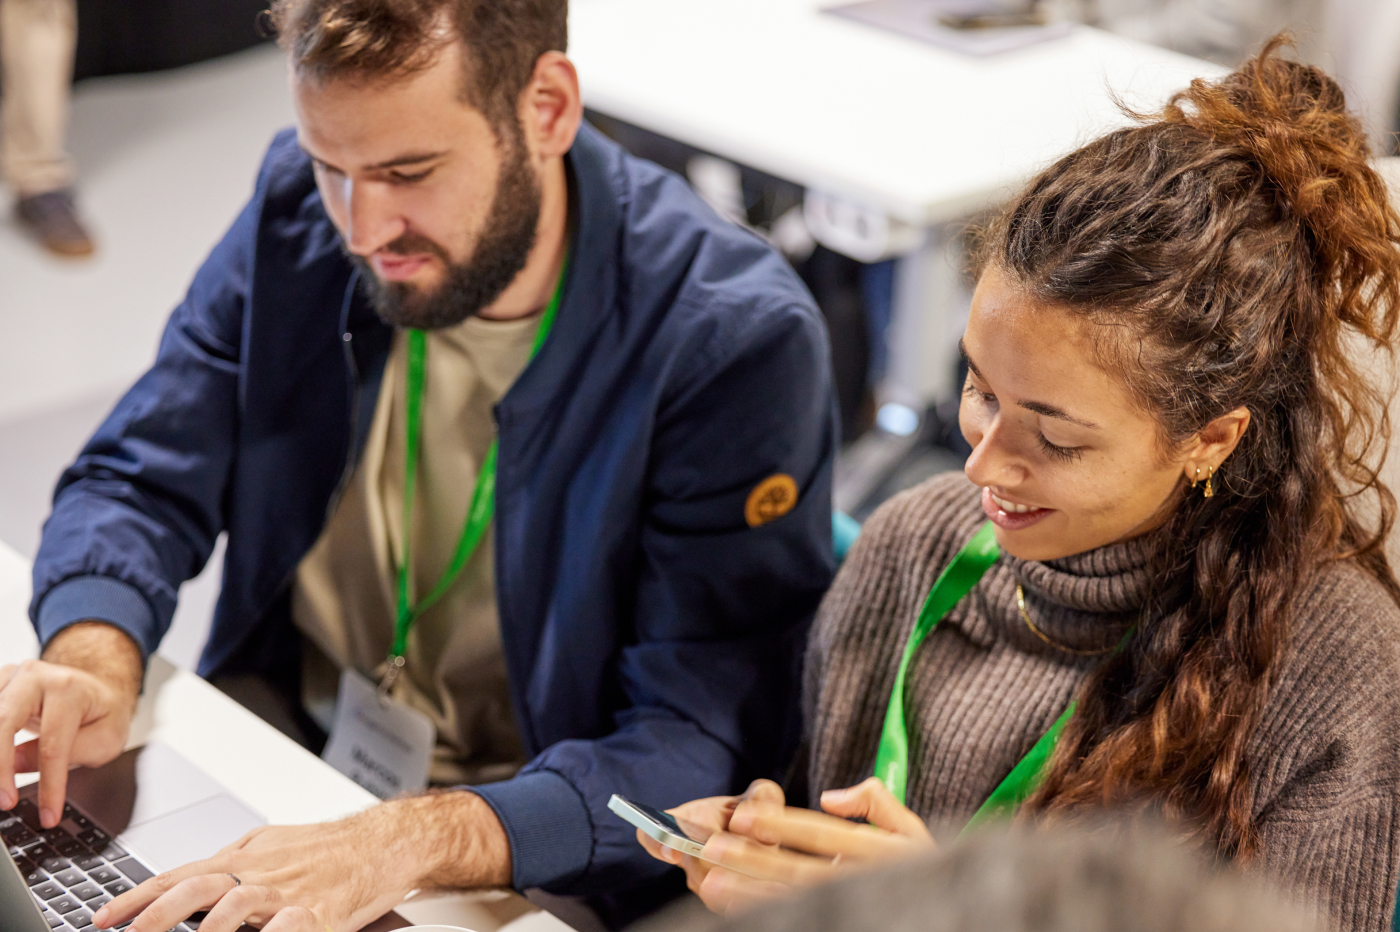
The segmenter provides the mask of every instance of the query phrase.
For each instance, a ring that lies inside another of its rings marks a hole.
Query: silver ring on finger
[[[231,873],[225,874],[234,881],[235,888],[241,885],[241,879],[235,875]]]

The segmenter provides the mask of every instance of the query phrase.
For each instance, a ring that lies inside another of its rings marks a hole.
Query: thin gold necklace
[[[1017,606],[1022,618],[1031,631],[1048,645],[1060,651],[1079,656],[1098,656],[1110,653],[1116,649],[1118,645],[1098,650],[1080,650],[1068,647],[1053,640],[1039,629],[1032,621],[1026,608],[1022,585],[1018,582],[1016,586],[1016,594]]]

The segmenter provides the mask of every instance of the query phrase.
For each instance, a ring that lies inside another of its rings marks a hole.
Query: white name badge
[[[381,699],[374,684],[356,670],[348,669],[341,674],[334,723],[321,759],[381,799],[426,790],[436,738],[435,726],[426,714],[387,697]]]

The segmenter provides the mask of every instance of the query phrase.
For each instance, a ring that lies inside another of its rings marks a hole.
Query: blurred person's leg
[[[72,167],[64,148],[76,37],[76,0],[0,0],[0,69],[4,70],[0,102],[0,170],[16,197],[16,216],[52,251],[66,255],[86,255],[92,251],[92,242],[77,217],[72,192]]]

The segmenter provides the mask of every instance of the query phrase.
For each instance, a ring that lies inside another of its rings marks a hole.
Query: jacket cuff
[[[591,859],[593,844],[592,822],[584,798],[568,780],[553,771],[542,770],[521,774],[511,780],[469,788],[489,804],[505,828],[511,847],[513,886],[521,890],[569,881],[585,872]]]
[[[133,586],[111,577],[93,575],[69,578],[50,589],[38,607],[35,628],[41,647],[45,647],[54,636],[67,627],[82,621],[99,621],[111,624],[128,634],[140,649],[144,663],[148,656],[145,637],[156,628],[155,614],[143,594]]]

